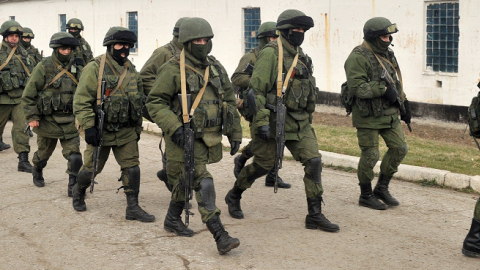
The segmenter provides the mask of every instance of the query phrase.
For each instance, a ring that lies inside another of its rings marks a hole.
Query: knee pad
[[[378,162],[380,154],[378,149],[366,149],[368,150],[363,150],[361,154],[361,158],[364,166],[369,167],[367,168],[373,169],[377,162]]]
[[[78,175],[78,171],[79,171],[83,164],[82,157],[80,153],[73,153],[69,158],[70,168],[73,175]]]
[[[321,178],[322,166],[321,157],[318,157],[311,159],[308,161],[308,165],[310,168],[310,173],[313,179],[313,182],[317,184],[321,184],[322,179]]]
[[[199,186],[200,190],[201,198],[202,198],[203,206],[209,211],[213,211],[217,208],[215,204],[216,196],[213,180],[212,178],[206,178],[202,179]]]
[[[91,185],[91,179],[93,172],[88,172],[88,170],[87,169],[83,169],[83,170],[79,172],[77,178],[77,183],[81,186],[79,187],[85,188]]]

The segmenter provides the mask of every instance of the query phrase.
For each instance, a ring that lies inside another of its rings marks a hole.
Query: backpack
[[[350,115],[352,111],[353,97],[350,92],[348,88],[347,82],[344,82],[341,86],[340,99],[342,104],[346,110],[347,114],[346,116]]]
[[[468,123],[470,131],[470,136],[471,136],[475,138],[480,138],[480,90],[479,93],[473,98],[471,103],[469,107],[468,108]],[[480,81],[477,86],[478,87],[480,88]]]

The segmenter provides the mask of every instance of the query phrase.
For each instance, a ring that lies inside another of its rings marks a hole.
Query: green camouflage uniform
[[[321,182],[315,183],[311,174],[311,170],[308,160],[321,157],[316,138],[310,123],[315,108],[316,94],[316,88],[315,79],[312,75],[312,63],[310,58],[304,54],[299,46],[299,57],[296,67],[296,71],[293,81],[289,83],[284,99],[287,110],[285,128],[286,140],[285,145],[296,160],[301,162],[305,167],[304,181],[307,198],[321,198],[323,191]],[[275,134],[275,113],[264,107],[268,104],[275,106],[277,68],[278,64],[278,40],[269,43],[260,53],[250,81],[250,87],[255,90],[257,106],[260,108],[257,113],[252,124],[251,129],[256,132],[260,126],[270,125],[271,134]],[[252,164],[246,166],[239,175],[235,185],[243,190],[250,188],[254,180],[251,176],[257,171],[263,169],[265,173],[273,168],[276,144],[274,136],[267,142],[261,140],[256,133],[252,140],[252,151],[255,156]],[[295,48],[282,38],[284,55],[283,70],[288,71],[296,54]]]
[[[25,48],[28,54],[30,59],[31,59],[35,67],[42,59],[42,57],[37,48],[36,48],[32,45],[28,46],[30,47]]]
[[[233,116],[233,125],[229,140],[241,142],[242,136],[239,115],[235,108],[235,96],[226,71],[219,61],[209,55],[208,60],[210,68],[209,84],[206,88],[200,104],[195,111],[194,117],[195,133],[195,149],[194,154],[195,162],[194,189],[197,190],[201,181],[206,178],[213,178],[206,168],[207,164],[216,163],[222,159],[222,131],[222,115],[228,108],[228,113]],[[171,59],[160,68],[158,78],[153,86],[147,101],[147,106],[149,113],[165,134],[167,161],[167,173],[169,181],[173,185],[172,201],[184,201],[184,190],[181,185],[184,162],[184,154],[183,149],[177,146],[170,138],[177,129],[182,126],[180,101],[177,96],[180,92],[180,71],[178,59]],[[192,103],[200,89],[204,84],[203,75],[207,66],[186,51],[186,65],[193,67],[196,71],[186,68],[187,92],[192,94]],[[199,204],[199,211],[202,216],[202,220],[205,224],[212,216],[220,214],[220,209],[207,209],[202,202],[201,193],[197,191],[196,198]],[[216,123],[209,125],[201,125],[202,122]]]
[[[89,63],[93,58],[93,53],[90,46],[86,40],[82,37],[80,35],[77,39],[80,45],[73,51],[72,52],[74,53],[74,57],[79,57],[83,59],[85,63],[85,65]]]
[[[374,177],[373,169],[379,158],[379,150],[378,135],[382,136],[388,148],[387,152],[384,156],[381,165],[381,173],[391,178],[395,172],[396,173],[401,162],[406,155],[408,150],[403,131],[400,124],[399,113],[398,108],[394,105],[389,103],[383,96],[385,92],[385,82],[380,79],[382,67],[371,51],[367,49],[364,45],[360,45],[353,50],[347,59],[344,66],[347,78],[348,88],[354,97],[352,109],[352,118],[353,126],[357,128],[358,143],[362,151],[357,174],[361,184],[370,183]],[[373,43],[365,41],[379,55],[390,61],[395,66],[393,67],[387,62],[382,60],[390,75],[397,83],[397,88],[399,96],[403,95],[403,90],[401,85],[397,78],[395,69],[398,65],[392,50],[382,51],[375,47]]]
[[[35,67],[25,89],[22,100],[24,105],[24,110],[27,122],[35,121],[39,121],[39,126],[33,129],[37,136],[38,151],[34,153],[33,161],[34,167],[43,167],[38,164],[42,161],[46,164],[55,149],[58,140],[60,141],[64,158],[68,160],[67,169],[66,173],[77,175],[79,167],[73,173],[69,157],[77,152],[80,156],[80,140],[78,132],[75,126],[75,120],[72,109],[73,98],[77,85],[66,73],[52,83],[53,78],[61,71],[57,67],[67,68],[77,81],[79,80],[82,67],[73,65],[69,62],[63,63],[62,64],[54,52],[51,57],[47,57]]]
[[[132,63],[127,59],[122,67],[107,53],[104,73],[103,78],[106,82],[106,89],[112,90],[117,86],[120,76],[126,67],[128,70],[119,90],[109,97],[105,103],[105,122],[103,132],[103,140],[97,174],[101,172],[108,157],[111,148],[116,160],[121,167],[122,173],[122,182],[124,187],[129,187],[128,176],[128,169],[139,165],[139,154],[138,150],[137,139],[142,131],[142,119],[141,115],[143,104],[143,88],[141,79]],[[98,75],[101,55],[99,55],[82,70],[82,77],[77,88],[76,94],[74,98],[74,113],[81,129],[85,130],[95,126],[95,117]],[[93,172],[93,146],[88,144],[84,154],[84,164],[80,171],[85,169],[89,172]],[[81,182],[77,179],[78,184],[83,188],[90,186],[90,181]],[[132,190],[126,189],[126,193]],[[125,96],[121,93],[125,91]]]
[[[3,134],[5,126],[9,118],[13,121],[12,138],[15,153],[30,152],[29,139],[29,135],[23,132],[26,126],[26,121],[21,103],[21,99],[25,85],[28,79],[28,75],[21,62],[27,67],[29,73],[34,69],[34,63],[30,58],[26,50],[21,45],[17,45],[16,50],[9,62],[1,71],[0,76],[0,134]],[[0,52],[0,63],[4,63],[8,57],[12,49],[7,45],[5,41],[2,41]],[[20,61],[17,57],[21,59]]]

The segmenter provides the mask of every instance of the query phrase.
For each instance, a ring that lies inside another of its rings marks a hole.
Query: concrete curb
[[[472,176],[461,174],[453,173],[449,171],[402,164],[399,167],[398,171],[395,175],[395,178],[411,181],[419,181],[426,180],[435,181],[437,184],[460,189],[470,187],[476,192],[480,192],[480,175]],[[358,166],[359,158],[357,157],[324,151],[319,151],[322,155],[322,163],[330,165],[357,168]],[[161,135],[162,131],[156,124],[144,121],[143,126],[144,130]],[[222,143],[225,147],[231,147],[228,140],[224,135]],[[380,162],[378,162],[374,169],[374,172],[379,173],[380,169]],[[251,139],[242,138],[242,146],[246,145]],[[291,153],[285,148],[285,156],[291,156]]]

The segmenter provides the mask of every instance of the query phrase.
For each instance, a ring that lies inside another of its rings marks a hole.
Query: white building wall
[[[260,7],[262,22],[275,21],[280,13],[286,9],[299,9],[315,20],[315,27],[308,31],[302,48],[312,58],[315,65],[314,73],[319,89],[323,91],[339,92],[341,83],[345,81],[343,66],[345,59],[354,47],[362,42],[363,33],[362,29],[365,21],[374,16],[384,16],[397,24],[400,30],[394,37],[393,48],[401,66],[405,90],[408,98],[414,101],[467,106],[477,90],[476,86],[480,70],[480,26],[479,22],[480,0],[459,0],[450,2],[459,2],[460,16],[459,73],[446,73],[427,71],[425,66],[426,36],[426,8],[428,4],[442,2],[427,0],[404,0],[400,2],[385,0],[293,0],[286,1],[270,0],[181,0],[174,1],[153,0],[29,0],[25,1],[0,3],[0,21],[8,20],[11,15],[25,27],[31,27],[36,36],[32,43],[47,55],[51,54],[48,44],[51,35],[59,30],[59,14],[66,14],[67,20],[74,17],[80,18],[85,26],[84,37],[91,45],[95,55],[102,54],[106,50],[102,45],[103,38],[109,27],[119,25],[127,27],[127,12],[138,11],[139,50],[138,54],[131,54],[130,58],[139,70],[157,46],[161,46],[171,40],[173,26],[179,17],[202,17],[209,21],[215,34],[212,54],[221,61],[231,75],[244,52],[243,29],[243,7]]]

